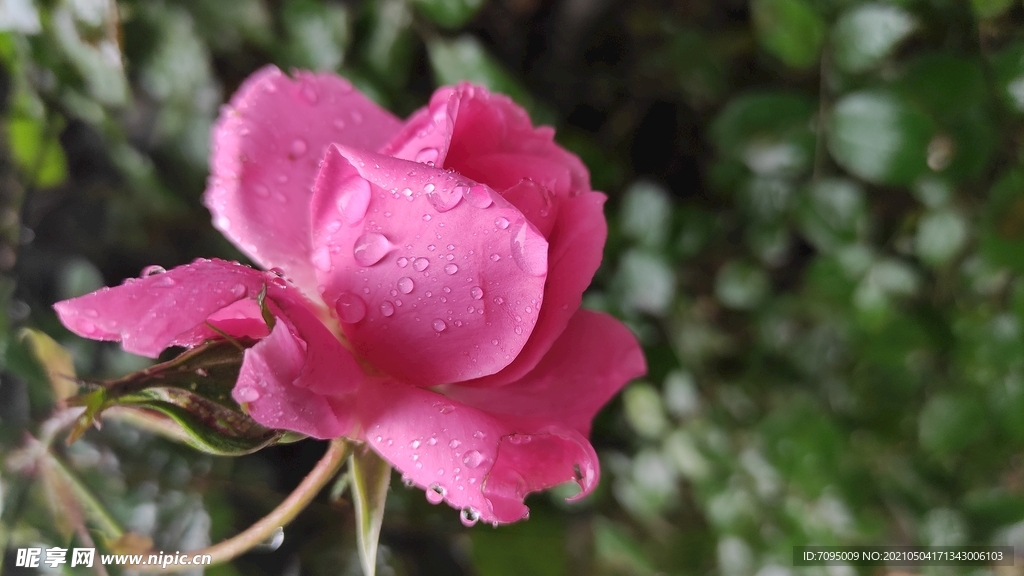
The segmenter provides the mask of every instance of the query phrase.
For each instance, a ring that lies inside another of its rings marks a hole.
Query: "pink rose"
[[[579,159],[553,142],[553,129],[533,127],[526,113],[507,98],[468,84],[443,88],[404,124],[335,76],[298,72],[294,80],[269,66],[250,77],[224,109],[213,135],[212,173],[205,199],[219,230],[271,274],[220,260],[202,260],[55,305],[59,316],[71,330],[90,339],[119,340],[127,351],[153,357],[169,346],[195,346],[222,333],[260,340],[245,355],[233,396],[261,424],[323,438],[344,436],[365,442],[437,502],[444,499],[471,521],[512,522],[526,517],[525,494],[574,479],[589,494],[598,479],[598,460],[587,438],[594,413],[630,379],[646,371],[643,356],[633,335],[617,319],[580,308],[581,297],[601,260],[607,229],[602,210],[605,196],[590,189],[588,172]],[[276,321],[271,331],[263,321],[256,298],[262,289]]]

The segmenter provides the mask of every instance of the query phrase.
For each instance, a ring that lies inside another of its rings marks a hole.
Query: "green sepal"
[[[161,414],[177,424],[186,434],[184,440],[198,450],[217,455],[242,455],[254,452],[281,440],[286,432],[264,427],[251,418],[242,407],[230,396],[240,371],[244,350],[252,345],[251,341],[219,340],[203,344],[172,359],[116,380],[84,384],[96,389],[71,399],[68,403],[87,407],[67,439],[71,443],[92,425],[98,425],[103,411],[116,406],[138,409]]]

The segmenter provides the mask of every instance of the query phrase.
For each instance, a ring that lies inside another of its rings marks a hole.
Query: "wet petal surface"
[[[332,147],[326,156],[314,196],[314,261],[324,302],[334,308],[354,349],[378,368],[403,381],[424,386],[460,381],[495,373],[510,363],[525,345],[539,316],[547,268],[548,243],[518,210],[493,191],[453,173],[417,163],[359,151]],[[345,219],[339,200],[356,188],[371,191],[364,219],[354,223]]]
[[[213,134],[210,178],[204,201],[213,214],[215,227],[264,268],[279,268],[308,294],[315,296],[315,277],[311,264],[309,203],[320,160],[329,144],[339,143],[376,151],[400,129],[400,122],[354,89],[348,81],[334,75],[299,72],[292,80],[274,66],[267,66],[251,76],[222,111]]]

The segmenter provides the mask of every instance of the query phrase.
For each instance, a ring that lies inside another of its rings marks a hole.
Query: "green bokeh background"
[[[792,546],[808,544],[994,544],[1024,546],[1024,6],[1016,0],[393,0],[337,2],[295,0],[1,0],[0,5],[0,273],[0,542],[7,545],[3,574],[32,574],[12,566],[15,548],[76,543],[71,516],[46,475],[18,465],[16,454],[54,409],[53,391],[17,330],[29,326],[47,332],[72,352],[79,375],[114,378],[147,365],[113,346],[74,338],[56,322],[51,303],[121,281],[153,263],[169,268],[201,256],[243,259],[213,228],[199,200],[207,174],[208,134],[219,107],[247,75],[264,64],[335,71],[402,117],[423,104],[436,86],[467,78],[511,95],[589,164],[595,188],[607,191],[610,234],[604,262],[584,303],[623,318],[643,342],[651,370],[600,413],[592,436],[604,468],[600,488],[582,503],[567,505],[562,490],[530,497],[531,520],[510,526],[463,528],[455,510],[427,505],[422,493],[394,482],[384,523],[378,575],[847,575],[859,570],[792,567]],[[212,458],[112,420],[69,447],[55,444],[54,453],[124,527],[150,538],[163,550],[192,550],[236,533],[280,501],[324,451],[311,440],[237,458]],[[257,551],[206,572],[215,576],[359,574],[350,500],[324,494],[288,528],[278,549]],[[1015,568],[910,568],[912,574],[1022,574],[1023,555]]]

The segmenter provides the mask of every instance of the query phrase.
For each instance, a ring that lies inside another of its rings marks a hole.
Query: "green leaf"
[[[909,184],[928,170],[928,150],[936,131],[936,126],[926,114],[905,99],[888,90],[869,90],[849,94],[836,103],[828,128],[828,143],[830,151],[836,162],[855,175],[872,183],[899,185]]]
[[[996,128],[991,111],[992,107],[988,81],[985,76],[983,63],[973,58],[947,54],[925,54],[907,63],[905,73],[897,84],[899,91],[910,101],[914,102],[936,122],[940,134],[930,144],[928,152],[928,164],[931,169],[955,180],[970,178],[982,174],[988,165],[996,144]]]
[[[811,128],[811,122],[816,111],[816,104],[804,95],[787,92],[757,92],[740,96],[731,100],[713,121],[710,131],[712,141],[722,156],[740,162],[752,172],[764,175],[787,176],[800,174],[809,168],[814,155],[815,135]]]
[[[981,241],[980,250],[990,262],[998,266],[1007,266],[1018,272],[1024,271],[1024,192],[1024,170],[1014,169],[1003,176],[993,187],[990,193],[980,231]]]
[[[45,333],[28,328],[23,328],[19,333],[19,339],[28,343],[36,360],[45,371],[55,400],[61,404],[76,393],[78,388],[72,357],[69,352],[62,347]]]
[[[9,120],[6,127],[11,147],[12,156],[20,169],[26,176],[26,183],[31,186],[50,187],[60,184],[66,179],[66,159],[55,130],[48,130],[43,121],[25,116],[16,116]]]
[[[427,41],[428,55],[437,85],[449,85],[464,81],[478,83],[493,91],[502,93],[510,97],[529,112],[535,123],[553,123],[554,115],[535,101],[521,84],[490,55],[475,37],[468,35],[463,35],[450,40],[438,36]]]
[[[751,7],[753,23],[757,37],[762,46],[790,67],[800,69],[810,68],[817,63],[824,37],[824,22],[811,5],[804,0],[751,0]]]
[[[931,398],[920,413],[918,421],[920,443],[927,449],[937,455],[942,456],[960,451],[982,437],[985,431],[984,423],[987,418],[985,410],[975,398],[959,395],[940,394]]]
[[[376,567],[377,549],[391,475],[391,466],[369,448],[353,453],[349,460],[349,471],[356,516],[356,524],[359,556],[365,576],[374,576]]]
[[[833,46],[833,59],[839,69],[849,73],[858,73],[867,71],[875,67],[891,55],[901,42],[914,32],[918,25],[912,15],[899,6],[888,4],[864,4],[858,5],[843,13],[835,24],[831,38]]]
[[[968,221],[960,214],[953,210],[941,210],[930,212],[924,215],[918,224],[915,247],[917,255],[924,261],[935,266],[943,265],[959,253],[966,243],[970,229]]]
[[[476,529],[469,532],[472,548],[473,565],[480,576],[521,576],[527,574],[534,576],[560,576],[567,573],[566,556],[566,528],[559,518],[534,511],[529,521],[499,527],[495,530],[487,529]]]
[[[856,241],[858,233],[865,223],[867,208],[864,190],[855,182],[847,179],[832,178],[818,180],[809,186],[799,212],[799,218],[801,229],[804,235],[820,252],[831,252],[846,244]]]
[[[435,23],[442,27],[452,29],[461,27],[476,15],[484,4],[484,0],[416,0],[415,5],[422,13]]]
[[[1014,4],[1014,0],[971,0],[971,4],[975,14],[980,18],[992,18],[1000,16]]]
[[[759,268],[743,262],[729,262],[717,274],[715,282],[715,295],[724,306],[735,309],[745,310],[754,308],[762,301],[769,291],[769,281],[767,275]]]
[[[992,65],[995,77],[995,87],[997,96],[1006,108],[1017,115],[1024,114],[1024,43],[1017,43],[1011,45],[999,53],[993,58]]]
[[[219,455],[239,455],[251,453],[280,440],[284,432],[263,427],[245,413],[231,397],[231,391],[237,379],[242,360],[242,351],[238,342],[214,341],[190,350],[171,360],[115,380],[98,384],[98,389],[78,397],[78,403],[88,408],[69,439],[73,440],[108,407],[119,406],[155,411],[169,418],[187,433],[189,444],[202,451]]]

